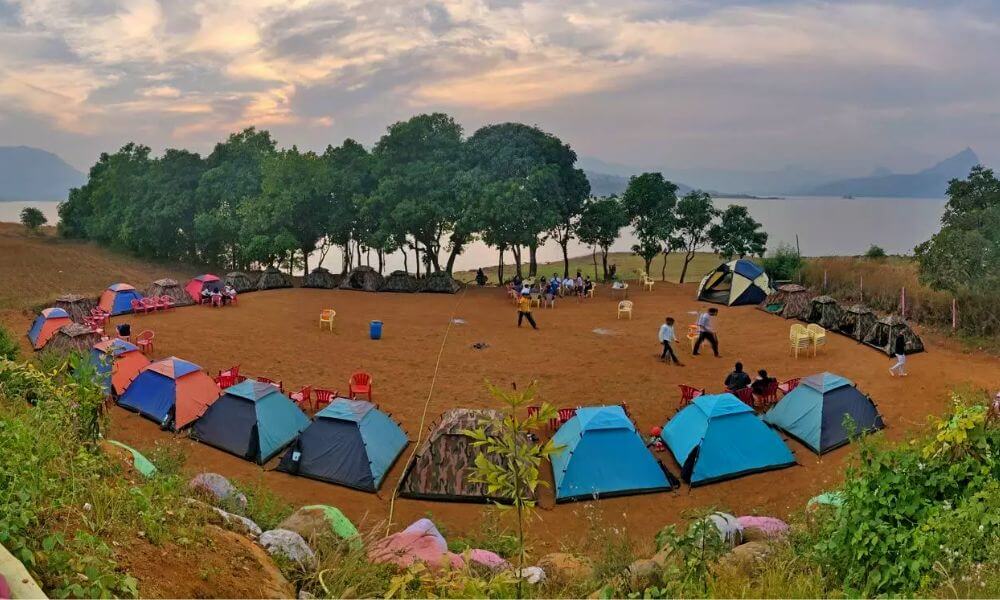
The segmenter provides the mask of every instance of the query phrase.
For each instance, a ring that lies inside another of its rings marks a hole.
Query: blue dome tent
[[[852,436],[879,430],[885,427],[883,420],[872,400],[857,389],[851,381],[838,375],[825,372],[804,378],[796,388],[786,395],[763,417],[764,421],[784,431],[801,442],[815,453],[820,454],[847,444]],[[844,427],[845,416],[849,416],[854,424],[853,431]]]
[[[794,456],[776,432],[763,423],[751,408],[729,393],[704,395],[694,399],[691,404],[680,410],[663,428],[661,437],[682,469],[682,478],[693,486],[701,485],[762,471],[787,467],[795,464]]]
[[[389,470],[408,443],[407,435],[391,418],[370,402],[339,398],[315,415],[314,419],[282,457],[276,470],[371,492],[377,491]]]
[[[192,438],[259,464],[264,464],[292,442],[310,423],[308,417],[274,385],[249,379],[225,390],[223,395],[196,421],[192,430]]]
[[[557,502],[591,499],[602,497],[666,491],[673,489],[677,483],[649,451],[631,421],[620,406],[579,407],[574,416],[561,426],[553,437],[553,443],[564,449],[551,457]]]

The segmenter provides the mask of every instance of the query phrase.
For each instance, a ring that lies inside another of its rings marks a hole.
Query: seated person
[[[769,377],[767,371],[761,368],[758,372],[758,377],[752,382],[751,387],[752,393],[757,396],[762,396],[766,393],[767,389],[772,383],[776,382],[776,378]]]
[[[512,281],[514,289],[519,290],[521,289],[522,285],[522,278],[517,274],[516,273]]]
[[[226,284],[226,285],[223,291],[223,298],[224,302],[231,302],[237,295],[236,290],[230,284]]]
[[[214,287],[211,293],[211,299],[213,304],[217,304],[222,305],[222,294],[220,288]]]
[[[554,301],[555,297],[558,295],[560,283],[557,277],[553,277],[549,282],[546,291],[546,295],[550,301]]]
[[[127,340],[131,340],[131,329],[129,323],[121,323],[116,326],[117,335],[120,339]]]
[[[585,279],[583,285],[583,292],[585,296],[593,289],[594,285],[589,276],[589,274]]]
[[[201,291],[200,295],[203,302],[210,302],[212,293],[211,290],[208,286],[204,286]]]
[[[582,292],[584,284],[584,280],[583,279],[578,272],[576,278],[574,282],[574,285],[576,289]]]
[[[574,280],[568,277],[566,277],[563,281],[563,286],[566,290],[571,291],[573,290],[575,284]]]
[[[740,362],[736,362],[734,366],[734,371],[727,376],[724,382],[725,387],[730,391],[734,391],[742,389],[750,385],[751,383],[751,378],[743,369],[743,364]]]
[[[624,289],[627,287],[625,283],[621,281],[616,279],[611,286],[615,289]]]

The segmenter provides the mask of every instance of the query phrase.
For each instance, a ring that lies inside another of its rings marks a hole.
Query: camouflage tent
[[[168,278],[155,280],[145,292],[145,297],[152,297],[167,296],[171,298],[175,306],[182,306],[193,305],[194,301],[184,288],[180,286],[176,280]]]
[[[269,267],[261,274],[256,287],[259,290],[266,290],[293,287],[289,277],[282,273],[276,267]]]
[[[88,355],[93,345],[101,341],[101,334],[87,326],[77,323],[62,326],[46,344],[44,349],[48,352],[55,352],[61,354],[68,354],[72,352],[78,352]]]
[[[238,293],[244,293],[256,290],[256,285],[254,279],[245,272],[235,271],[226,274],[224,284],[232,286]]]
[[[837,302],[831,296],[819,296],[812,300],[808,311],[801,318],[810,323],[816,323],[826,329],[835,329],[840,322],[843,310]]]
[[[809,295],[808,289],[798,284],[784,284],[779,286],[757,307],[766,312],[789,319],[794,318],[801,318],[806,311],[810,308]]]
[[[340,289],[351,290],[376,292],[383,286],[383,276],[369,266],[358,266],[343,278],[339,286]]]
[[[69,315],[72,320],[78,323],[82,322],[83,318],[90,316],[90,311],[97,306],[97,302],[95,298],[88,298],[78,294],[63,294],[57,297],[54,307],[64,309]]]
[[[456,408],[446,411],[434,425],[404,473],[400,493],[402,497],[470,502],[486,502],[499,500],[488,496],[485,484],[469,482],[469,476],[479,450],[473,447],[472,440],[461,432],[479,427],[481,421],[498,422],[503,419],[502,413],[492,410],[480,410]]]
[[[414,276],[405,271],[398,270],[392,272],[384,281],[379,291],[411,293],[419,291],[421,287],[421,282]]]
[[[902,318],[896,315],[891,315],[876,321],[863,340],[865,344],[880,350],[890,356],[894,355],[894,346],[896,338],[901,333],[904,337],[906,354],[922,352],[924,347],[921,339]]]
[[[332,289],[336,289],[340,282],[341,276],[332,274],[330,271],[323,267],[317,267],[305,277],[302,287],[309,288]]]
[[[866,335],[877,321],[877,317],[872,310],[861,304],[856,304],[849,307],[843,311],[840,321],[837,326],[837,331],[842,334],[849,336],[859,341],[863,341]]]
[[[443,272],[432,273],[426,276],[422,281],[421,292],[438,293],[456,293],[461,289],[461,285],[448,272]]]

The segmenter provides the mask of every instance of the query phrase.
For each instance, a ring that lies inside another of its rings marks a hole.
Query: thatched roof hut
[[[309,288],[332,289],[337,288],[340,283],[342,278],[339,274],[335,275],[323,267],[318,267],[306,276],[302,287]]]
[[[810,306],[808,289],[798,284],[781,284],[757,307],[766,312],[780,316],[787,319],[804,317]]]
[[[65,310],[74,322],[81,323],[84,317],[88,317],[92,309],[97,306],[97,298],[88,298],[78,294],[68,293],[57,297],[54,307],[61,308]]]
[[[367,266],[359,266],[352,270],[348,275],[344,276],[338,289],[365,291],[375,292],[382,288],[384,280],[382,276],[372,268]]]
[[[256,290],[257,289],[253,278],[245,272],[236,271],[227,273],[224,280],[224,284],[232,286],[238,293],[244,293]]]
[[[257,290],[266,290],[293,287],[289,278],[274,267],[268,267],[262,274],[257,283]]]
[[[185,306],[194,304],[193,300],[183,287],[182,288],[176,280],[168,278],[163,278],[154,281],[147,289],[145,293],[145,297],[154,297],[167,296],[171,298],[175,306]]]
[[[414,276],[405,271],[399,270],[392,272],[384,281],[379,291],[389,292],[412,293],[419,291],[421,287],[421,282]]]
[[[810,323],[816,323],[826,329],[835,329],[840,322],[843,310],[834,298],[828,296],[820,296],[813,299],[809,309],[805,315],[804,320]]]
[[[448,273],[443,272],[432,273],[421,280],[422,286],[420,291],[430,293],[456,293],[462,288],[461,284],[457,281]]]
[[[912,330],[905,320],[896,315],[891,315],[878,320],[871,328],[864,339],[864,343],[877,349],[890,356],[894,355],[894,346],[897,335],[903,334],[905,342],[905,354],[922,352],[924,348],[921,338]]]
[[[101,341],[101,334],[84,325],[78,323],[62,326],[44,347],[47,352],[54,352],[62,354],[68,354],[72,352],[88,353],[93,345]]]
[[[845,309],[837,326],[837,331],[858,341],[863,341],[878,319],[874,312],[869,308],[861,304],[855,304]]]

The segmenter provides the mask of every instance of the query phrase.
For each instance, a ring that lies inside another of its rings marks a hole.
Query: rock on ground
[[[242,510],[245,510],[247,506],[247,498],[232,485],[226,477],[216,473],[201,473],[192,478],[188,485],[189,489],[203,494],[217,502],[231,502]]]
[[[261,533],[259,543],[273,556],[281,556],[304,565],[312,565],[315,561],[315,554],[302,537],[297,532],[281,529],[274,529]]]
[[[754,571],[767,557],[771,553],[772,549],[769,543],[761,541],[752,541],[737,546],[718,560],[716,568],[721,569],[736,571],[747,577],[753,576]]]
[[[542,557],[539,561],[539,565],[551,579],[567,582],[588,580],[593,576],[594,570],[592,563],[586,558],[566,553],[551,553]]]
[[[309,542],[325,536],[335,536],[342,539],[358,538],[359,533],[355,526],[336,507],[321,505],[314,505],[301,507],[278,524],[278,529],[284,529],[296,532]]]

